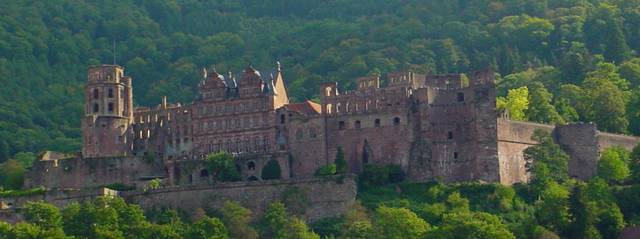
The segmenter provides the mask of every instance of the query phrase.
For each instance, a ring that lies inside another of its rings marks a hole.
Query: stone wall
[[[570,157],[569,166],[569,176],[579,178],[584,180],[595,176],[597,172],[597,162],[600,156],[600,148],[598,142],[598,135],[599,133],[594,123],[577,123],[567,125],[557,126],[554,132],[554,136],[556,141]]]
[[[540,129],[552,133],[554,126],[527,122],[514,121],[502,118],[498,118],[497,130],[498,134],[498,156],[500,164],[500,182],[504,184],[509,185],[520,182],[527,182],[529,176],[525,168],[525,162],[523,152],[525,149],[538,143],[531,138],[535,130]]]
[[[312,221],[323,218],[342,215],[355,201],[357,190],[355,180],[351,177],[342,178],[334,177],[332,178],[324,178],[306,179],[231,183],[208,185],[200,185],[164,188],[143,192],[139,191],[129,192],[123,192],[119,194],[129,202],[137,204],[145,209],[158,208],[170,208],[183,210],[189,213],[193,212],[198,208],[221,208],[226,201],[235,201],[252,210],[254,218],[261,217],[269,204],[275,201],[283,200],[284,194],[289,190],[298,190],[304,193],[301,198],[307,198],[309,203],[303,216],[308,220]]]
[[[353,175],[344,177],[340,176],[323,178],[226,183],[168,187],[147,191],[140,190],[119,192],[105,188],[80,190],[65,190],[61,189],[49,190],[42,194],[10,198],[0,198],[0,220],[14,222],[20,220],[19,210],[29,201],[44,201],[62,208],[70,203],[93,199],[100,196],[121,196],[129,203],[139,204],[144,210],[156,208],[169,208],[182,210],[188,213],[194,213],[197,208],[210,209],[220,209],[226,201],[235,201],[248,208],[252,211],[254,220],[260,218],[269,204],[275,201],[285,201],[287,193],[295,191],[299,193],[290,195],[296,200],[302,200],[304,207],[303,217],[310,221],[328,217],[336,217],[344,214],[355,203],[357,188]]]
[[[54,160],[40,160],[35,162],[32,168],[27,174],[25,184],[27,188],[39,186],[43,186],[47,188],[92,188],[106,185],[114,183],[121,183],[131,185],[135,185],[146,179],[166,176],[166,170],[161,159],[154,158],[134,157],[115,157],[111,158],[73,158]]]

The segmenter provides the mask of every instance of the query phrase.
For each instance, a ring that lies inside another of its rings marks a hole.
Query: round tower
[[[132,140],[130,126],[133,121],[133,102],[131,82],[131,78],[124,75],[124,68],[117,65],[101,65],[99,66],[91,66],[88,70],[88,79],[84,89],[85,93],[85,113],[82,121],[83,141],[82,157],[109,157],[126,156],[130,154],[132,147]]]

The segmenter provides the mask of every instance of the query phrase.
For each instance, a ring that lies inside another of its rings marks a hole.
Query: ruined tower
[[[88,80],[85,86],[85,114],[82,121],[83,139],[83,147],[82,151],[83,157],[100,157],[125,156],[130,154],[132,147],[132,132],[129,127],[133,121],[133,110],[131,78],[124,75],[124,68],[116,65],[102,65],[89,67],[88,72]]]

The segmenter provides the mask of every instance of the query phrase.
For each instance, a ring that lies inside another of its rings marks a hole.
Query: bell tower
[[[91,66],[88,70],[88,79],[84,89],[85,93],[85,113],[82,121],[83,141],[83,146],[82,153],[84,158],[99,157],[113,157],[130,155],[133,141],[130,127],[133,122],[133,114],[132,79],[124,74],[124,68],[117,65],[101,65],[99,66]]]

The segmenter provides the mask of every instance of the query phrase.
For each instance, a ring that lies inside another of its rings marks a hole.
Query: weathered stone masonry
[[[141,187],[154,178],[162,179],[166,185],[187,185],[212,182],[212,175],[202,163],[205,154],[224,150],[236,156],[237,167],[245,181],[260,181],[262,169],[268,162],[277,162],[281,169],[281,178],[310,178],[319,167],[333,162],[337,149],[342,147],[351,173],[359,173],[367,163],[400,165],[412,181],[442,180],[447,182],[466,181],[498,182],[508,184],[528,181],[522,151],[533,144],[531,136],[535,128],[553,132],[555,140],[571,155],[570,175],[585,179],[594,175],[600,151],[615,144],[631,149],[639,140],[634,137],[600,133],[593,124],[573,124],[557,126],[512,121],[498,116],[493,72],[483,71],[466,74],[428,75],[400,72],[386,74],[386,86],[381,86],[381,76],[370,76],[356,79],[358,89],[341,92],[336,82],[320,84],[320,102],[290,103],[279,63],[274,70],[258,71],[249,66],[239,75],[217,73],[215,69],[203,70],[203,77],[199,84],[199,93],[192,104],[169,104],[165,97],[156,108],[134,108],[130,77],[124,75],[124,68],[112,65],[90,66],[85,91],[86,108],[82,123],[84,142],[81,156],[63,159],[42,160],[36,163],[27,180],[27,186],[43,185],[49,188],[83,188],[118,183]]]

